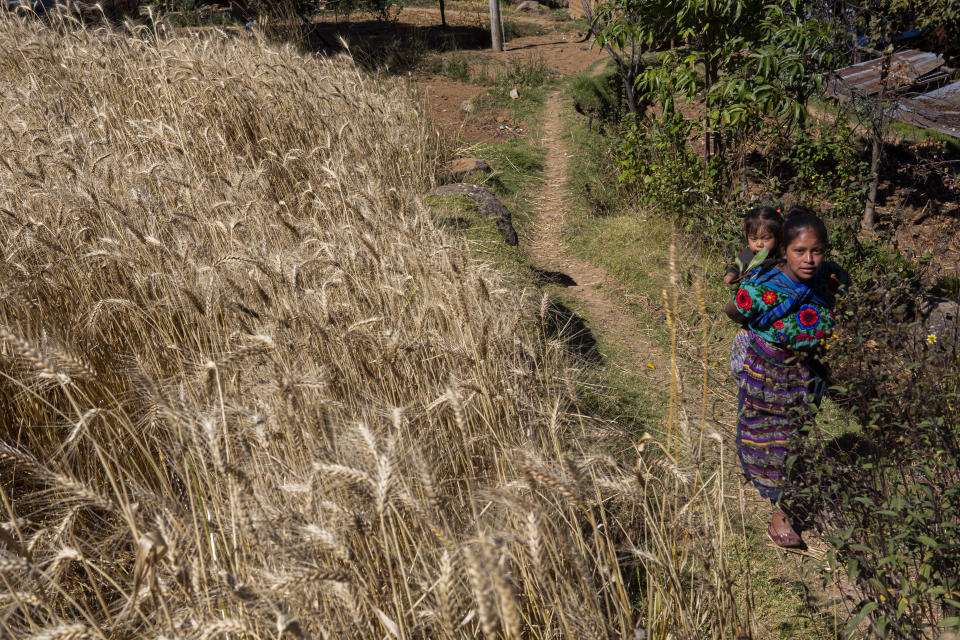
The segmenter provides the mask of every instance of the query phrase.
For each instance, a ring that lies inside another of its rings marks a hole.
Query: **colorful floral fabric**
[[[748,320],[747,328],[769,342],[792,349],[806,350],[814,348],[825,338],[831,334],[834,322],[833,309],[836,297],[847,284],[847,276],[840,266],[831,262],[825,262],[819,274],[807,284],[796,283],[776,267],[768,267],[755,270],[743,281],[735,297],[737,310]],[[769,323],[772,310],[778,317]]]

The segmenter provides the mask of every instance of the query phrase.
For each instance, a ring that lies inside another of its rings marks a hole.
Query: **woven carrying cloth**
[[[750,332],[744,329],[740,329],[732,340],[730,359],[731,374],[736,378],[739,376],[743,366],[745,355],[751,341]]]

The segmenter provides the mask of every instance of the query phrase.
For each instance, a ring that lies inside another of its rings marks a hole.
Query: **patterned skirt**
[[[795,439],[799,436],[802,426],[812,419],[812,410],[821,399],[824,382],[811,367],[794,351],[787,350],[770,343],[753,333],[749,333],[749,340],[738,377],[739,399],[737,434],[738,456],[744,471],[762,496],[776,502],[781,498],[786,470],[786,462],[795,452]]]

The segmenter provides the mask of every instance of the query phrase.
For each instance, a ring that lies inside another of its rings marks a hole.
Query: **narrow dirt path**
[[[569,255],[565,250],[562,232],[569,209],[573,204],[573,197],[566,188],[569,157],[562,138],[564,129],[563,116],[564,101],[558,91],[548,97],[544,112],[542,145],[546,153],[543,185],[533,200],[537,213],[532,240],[528,248],[533,263],[540,269],[564,273],[576,283],[566,288],[582,306],[585,321],[592,331],[609,339],[627,352],[635,372],[647,370],[651,378],[661,385],[668,382],[669,361],[645,334],[643,328],[633,320],[634,315],[625,304],[615,302],[615,298],[625,299],[626,293],[605,270]],[[646,367],[646,363],[654,364],[653,370]]]
[[[527,250],[533,264],[541,270],[564,273],[576,283],[566,289],[579,303],[584,322],[596,335],[619,350],[617,357],[631,374],[643,377],[652,388],[665,391],[670,385],[670,358],[649,334],[650,329],[637,319],[637,313],[626,304],[628,293],[603,269],[569,254],[562,235],[566,220],[576,203],[566,184],[569,168],[569,157],[564,140],[564,109],[569,107],[558,90],[548,97],[543,115],[541,143],[546,152],[544,183],[533,199],[537,213]],[[782,578],[806,583],[808,605],[827,616],[829,604],[842,597],[837,587],[821,588],[807,579],[809,559],[770,548],[760,554],[783,563]],[[709,422],[722,433],[730,457],[734,449],[735,401],[726,394],[711,392],[710,403],[715,413]],[[745,496],[747,507],[745,517],[758,531],[766,526],[770,504],[748,489]],[[732,504],[738,502],[738,475],[736,463],[731,460],[728,482]],[[824,554],[828,545],[812,532],[807,532],[807,540],[815,557]],[[684,398],[680,403],[693,407],[699,404],[699,388],[680,390]],[[697,363],[681,362],[676,364],[682,370],[688,368],[697,369]],[[765,628],[759,637],[772,637]],[[683,374],[677,377],[682,389]],[[725,375],[720,374],[725,383],[730,384]],[[655,364],[651,370],[646,363]]]

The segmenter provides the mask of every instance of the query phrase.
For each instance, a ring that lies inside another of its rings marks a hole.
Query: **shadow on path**
[[[552,284],[568,287],[572,287],[577,286],[577,282],[571,277],[565,273],[558,271],[554,271],[542,269],[535,267],[530,267],[536,279],[537,283],[541,285]]]
[[[557,338],[567,346],[574,354],[587,361],[594,362],[602,361],[602,357],[597,348],[597,342],[591,330],[586,325],[583,318],[561,303],[550,299],[543,318],[543,325],[546,336],[550,338]]]

